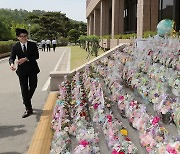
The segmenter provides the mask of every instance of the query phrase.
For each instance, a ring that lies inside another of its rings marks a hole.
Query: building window
[[[176,25],[176,31],[179,31],[180,29],[180,10],[179,12],[180,6],[180,1],[178,0],[159,0],[159,21],[165,19],[170,19],[175,21]]]
[[[125,0],[124,7],[124,32],[127,33],[133,33],[137,31],[137,0]]]
[[[173,19],[173,10],[174,0],[159,0],[159,5],[160,3],[159,8],[159,20],[168,19]]]
[[[178,0],[174,0],[174,5],[175,3],[174,10],[174,18],[176,25],[176,31],[180,31],[180,10],[179,12],[180,8],[180,1]]]

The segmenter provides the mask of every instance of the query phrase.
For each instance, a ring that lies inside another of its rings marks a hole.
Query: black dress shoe
[[[26,110],[22,116],[22,118],[25,118],[33,114],[33,110],[27,110],[27,112]]]

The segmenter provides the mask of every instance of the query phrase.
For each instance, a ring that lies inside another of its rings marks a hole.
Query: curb
[[[50,148],[52,140],[52,134],[51,125],[52,115],[55,104],[57,97],[57,92],[50,92],[48,96],[47,100],[44,106],[42,115],[41,116],[34,134],[31,140],[31,143],[28,150],[27,154],[49,154],[50,150]]]
[[[3,58],[10,56],[10,52],[6,53],[0,54],[0,59]]]

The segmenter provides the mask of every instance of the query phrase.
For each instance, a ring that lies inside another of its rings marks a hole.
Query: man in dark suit
[[[17,30],[16,28],[16,35],[19,42],[17,43],[12,47],[10,57],[9,59],[10,69],[13,71],[17,70],[16,71],[17,75],[18,75],[20,84],[23,101],[23,103],[25,106],[26,110],[22,116],[22,118],[25,118],[33,114],[32,104],[31,103],[31,99],[34,93],[37,86],[37,79],[38,81],[37,75],[40,71],[36,60],[39,59],[39,54],[38,49],[36,43],[28,41],[28,34],[27,30],[18,28]],[[17,65],[18,65],[17,69],[16,69],[15,64],[15,60],[17,56]]]

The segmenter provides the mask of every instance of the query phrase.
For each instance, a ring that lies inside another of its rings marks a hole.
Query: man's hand
[[[26,60],[27,62],[27,58],[22,58],[18,60],[17,63],[19,65],[23,64]]]
[[[14,64],[11,64],[10,67],[11,70],[14,71],[16,70],[16,68]]]

